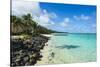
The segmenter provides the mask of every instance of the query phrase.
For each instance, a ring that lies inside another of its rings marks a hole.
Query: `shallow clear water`
[[[51,48],[49,48],[53,51],[51,52],[54,52],[54,56],[52,60],[53,61],[48,62],[51,63],[70,63],[85,62],[89,62],[96,61],[96,34],[94,34],[90,33],[92,34],[88,33],[89,34],[83,33],[78,34],[80,33],[75,34],[77,33],[69,34],[65,34],[67,33],[63,34],[59,33],[59,34],[57,33],[52,35],[55,35],[53,36],[52,36],[48,43]]]

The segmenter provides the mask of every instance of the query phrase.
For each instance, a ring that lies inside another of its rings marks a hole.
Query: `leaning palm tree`
[[[23,15],[22,17],[24,22],[28,27],[31,31],[32,33],[36,33],[36,29],[38,24],[34,21],[33,22],[31,14],[26,14],[28,15]]]

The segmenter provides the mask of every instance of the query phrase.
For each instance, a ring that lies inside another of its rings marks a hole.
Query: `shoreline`
[[[88,58],[88,54],[86,57],[84,54],[82,55],[81,56],[77,54],[73,54],[74,53],[73,52],[77,50],[77,49],[79,50],[83,49],[81,50],[85,49],[81,46],[80,45],[67,45],[65,46],[67,47],[63,47],[67,49],[63,49],[55,47],[55,43],[52,43],[53,36],[52,38],[45,36],[45,33],[43,37],[43,35],[32,37],[32,41],[30,40],[29,39],[30,42],[28,43],[33,42],[37,42],[37,43],[33,49],[32,45],[30,48],[30,45],[27,44],[26,48],[27,47],[32,49],[23,48],[26,50],[29,50],[27,51],[21,50],[17,52],[19,53],[15,52],[14,53],[18,54],[22,54],[29,53],[29,58],[30,56],[31,58],[29,63],[29,61],[25,61],[25,63],[24,63],[21,61],[23,64],[19,66],[27,66],[33,65],[34,66],[43,65],[52,64],[65,63],[69,63],[84,62],[95,61],[95,54],[94,52],[90,59]],[[15,62],[18,63],[19,61],[18,57],[19,58],[21,56],[17,56],[17,59]],[[20,58],[26,58],[23,60],[28,60],[27,58],[28,56],[25,56]],[[41,41],[41,44],[38,46],[38,45]],[[66,45],[60,45],[62,46],[60,47],[64,46]],[[38,48],[40,49],[38,51],[37,47]],[[62,41],[60,38],[60,42]],[[33,50],[35,47],[35,51]],[[80,58],[82,57],[84,56],[84,58]],[[69,53],[70,54],[67,54],[65,53]],[[19,41],[18,41],[18,42],[22,43]],[[64,43],[66,43],[65,40]],[[90,50],[89,54],[91,52]],[[28,40],[24,40],[27,41],[28,41]],[[86,44],[85,47],[87,46]],[[89,59],[84,59],[87,58]],[[50,34],[49,36],[51,36]],[[72,40],[74,40],[73,38]],[[75,46],[76,46],[75,48],[74,46]],[[77,46],[79,46],[78,48]],[[62,53],[63,51],[64,53]],[[75,53],[77,53],[76,51]],[[71,53],[72,53],[71,55],[70,53]],[[14,59],[13,57],[12,59]],[[18,66],[20,65],[16,65]],[[83,60],[80,60],[81,59]]]
[[[48,43],[47,41],[46,45],[42,51],[41,49],[41,53],[43,57],[42,56],[41,61],[36,61],[38,62],[34,65],[36,66],[41,65],[52,64],[54,61],[53,57],[54,59],[55,56],[55,52],[53,50],[54,48],[50,45],[51,43],[50,44],[48,39]],[[54,35],[48,35],[52,37]]]
[[[11,66],[27,66],[34,65],[38,62],[36,61],[40,61],[43,56],[42,57],[41,50],[44,50],[44,46],[45,48],[47,41],[48,43],[49,37],[41,35],[40,36],[36,36],[31,38],[32,39],[24,39],[24,40],[19,37],[13,36],[16,38],[11,38]]]
[[[45,46],[43,50],[41,50],[41,53],[43,57],[42,56],[41,61],[37,61],[36,65],[35,63],[36,67],[38,65],[43,65],[48,64],[49,60],[48,62],[49,51],[48,53],[49,49],[49,46],[47,46],[49,45]]]
[[[43,36],[49,37],[49,38],[53,36],[52,34],[40,34]]]

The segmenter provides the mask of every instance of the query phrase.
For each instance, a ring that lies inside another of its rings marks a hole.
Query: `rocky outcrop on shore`
[[[40,61],[42,57],[41,52],[40,50],[44,48],[45,44],[48,40],[50,38],[43,36],[36,36],[34,37],[30,38],[32,39],[19,39],[21,38],[17,39],[11,39],[11,66],[27,66],[36,64],[37,61]]]

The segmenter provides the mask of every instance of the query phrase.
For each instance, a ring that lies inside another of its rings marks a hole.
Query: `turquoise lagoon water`
[[[90,33],[92,34],[88,33],[89,34],[83,33],[75,33],[69,34],[63,33],[65,34],[58,33],[54,33],[56,34],[52,34],[55,36],[52,36],[48,43],[51,48],[51,52],[54,52],[55,54],[52,60],[53,61],[48,62],[51,63],[71,63],[86,62],[91,62],[96,61],[96,34]]]

